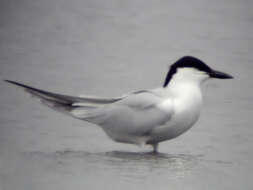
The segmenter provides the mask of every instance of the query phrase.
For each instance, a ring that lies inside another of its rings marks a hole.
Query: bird
[[[192,56],[183,56],[169,67],[164,83],[160,87],[152,89],[140,90],[128,93],[121,96],[109,98],[93,96],[73,96],[60,94],[39,89],[17,82],[9,80],[4,81],[22,88],[33,96],[39,98],[43,104],[55,110],[76,118],[96,125],[102,128],[109,138],[117,142],[138,145],[151,145],[153,149],[151,153],[157,153],[159,143],[176,138],[190,129],[197,121],[200,115],[203,99],[201,89],[202,84],[209,79],[213,78],[220,79],[231,79],[234,77],[229,74],[213,69],[201,60]]]

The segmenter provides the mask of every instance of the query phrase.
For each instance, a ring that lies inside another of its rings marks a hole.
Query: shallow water
[[[142,148],[113,142],[107,138],[103,131],[94,125],[61,115],[43,106],[21,90],[2,82],[0,88],[0,190],[69,189],[178,189],[197,190],[214,189],[245,190],[253,188],[252,176],[253,142],[252,117],[253,113],[252,78],[253,60],[251,54],[253,47],[252,39],[253,25],[252,1],[234,1],[228,0],[205,1],[195,0],[190,2],[185,0],[175,2],[169,1],[113,1],[86,0],[62,1],[58,0],[14,1],[3,1],[0,9],[0,79],[16,80],[40,88],[70,95],[91,94],[102,96],[117,96],[130,91],[156,87],[161,85],[170,64],[183,55],[193,55],[203,60],[213,68],[229,73],[234,76],[235,80],[210,80],[203,87],[205,104],[199,121],[191,130],[174,140],[161,143],[158,156],[147,153],[149,147]]]

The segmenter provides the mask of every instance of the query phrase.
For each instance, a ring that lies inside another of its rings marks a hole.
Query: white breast
[[[161,109],[166,109],[167,106],[173,106],[174,113],[170,120],[164,125],[156,127],[152,132],[149,142],[153,142],[154,143],[171,139],[176,137],[187,131],[189,129],[195,124],[199,117],[202,104],[202,95],[200,89],[197,85],[186,84],[184,85],[178,85],[174,92],[173,96],[169,100],[165,100],[161,105]]]

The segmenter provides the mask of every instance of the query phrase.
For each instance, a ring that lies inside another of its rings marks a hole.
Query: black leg
[[[153,148],[153,152],[154,154],[158,153],[158,143],[154,143],[156,144],[152,144]]]

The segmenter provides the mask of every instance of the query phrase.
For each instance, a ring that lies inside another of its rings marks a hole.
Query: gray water
[[[193,55],[203,60],[212,67],[234,75],[235,80],[210,80],[203,87],[205,103],[199,121],[191,130],[174,140],[161,143],[158,156],[149,154],[147,149],[113,142],[96,126],[57,113],[43,106],[21,90],[0,81],[0,190],[41,190],[50,189],[54,190],[85,189],[140,189],[207,190],[211,189],[222,190],[249,190],[253,188],[253,137],[252,123],[253,109],[252,78],[253,64],[252,52],[253,46],[253,1],[217,0],[212,1],[202,0],[189,1],[185,0],[174,1],[134,0],[121,1],[115,0],[102,1],[96,0],[36,0],[1,0],[0,12],[0,79],[14,80],[47,90],[71,95],[86,94],[102,96],[117,96],[130,91],[161,86],[169,65],[184,55]]]

